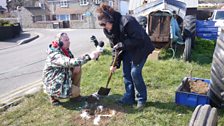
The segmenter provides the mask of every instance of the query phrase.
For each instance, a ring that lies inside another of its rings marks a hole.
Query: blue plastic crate
[[[216,42],[217,38],[218,37],[198,37],[203,39],[206,40],[215,40]]]
[[[198,33],[218,33],[218,27],[209,27],[211,28],[205,27],[201,27],[203,28],[197,28],[196,31]]]
[[[218,36],[218,33],[196,33],[197,35],[197,37],[209,40],[216,40]]]
[[[184,85],[182,84],[184,83],[181,83],[176,91],[175,98],[175,103],[181,105],[192,107],[196,107],[198,105],[210,104],[211,102],[211,101],[208,96],[209,95],[204,95],[195,93],[187,92],[182,91]],[[211,83],[209,79],[195,78],[191,78],[194,80],[201,80],[209,84],[210,85]]]
[[[197,20],[196,22],[196,26],[197,28],[210,27],[214,27],[216,22],[215,21],[211,21],[207,20],[208,21],[204,20]]]
[[[216,33],[197,33],[197,36],[200,37],[217,37],[218,35],[217,31]]]

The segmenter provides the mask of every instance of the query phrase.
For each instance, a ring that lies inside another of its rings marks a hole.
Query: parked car
[[[224,27],[224,9],[220,9],[218,10],[214,10],[214,11],[211,18],[208,19],[214,21],[215,21],[215,26],[219,28],[218,31],[218,35],[220,35],[221,29],[221,27]]]

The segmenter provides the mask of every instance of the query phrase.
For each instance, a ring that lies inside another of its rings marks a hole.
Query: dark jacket
[[[104,31],[104,32],[106,36],[110,41],[110,44],[113,49],[114,44],[115,46],[118,42],[122,42],[124,46],[124,51],[128,51],[133,62],[136,66],[138,64],[154,50],[154,47],[149,37],[144,29],[140,25],[134,17],[130,16],[121,16],[120,13],[116,12],[113,15],[114,19],[113,28],[109,33],[105,28]],[[119,69],[120,65],[120,61],[122,60],[121,55],[123,54],[121,54],[118,59],[118,61],[116,65]]]

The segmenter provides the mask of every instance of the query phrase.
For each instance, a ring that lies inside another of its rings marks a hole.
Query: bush
[[[14,26],[14,25],[10,23],[8,24],[3,24],[3,26]]]
[[[21,28],[19,24],[17,23],[13,24],[8,21],[0,20],[0,41],[3,40],[4,40],[8,39],[13,38],[20,34],[21,30]]]
[[[0,26],[15,26],[13,24],[8,21],[2,20],[0,20]]]

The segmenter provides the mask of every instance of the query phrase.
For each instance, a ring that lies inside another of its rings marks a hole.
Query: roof
[[[56,8],[55,13],[56,14],[81,14],[85,13],[88,8],[89,7],[83,7],[69,8],[63,8],[59,7],[61,8]]]
[[[25,7],[26,9],[34,15],[43,15],[47,14],[48,10],[45,10],[40,7]]]

